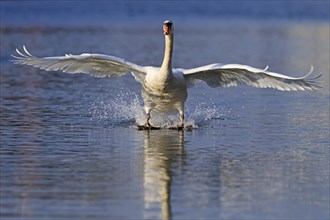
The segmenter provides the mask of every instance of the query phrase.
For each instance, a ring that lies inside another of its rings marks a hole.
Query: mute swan
[[[250,66],[237,64],[223,64],[217,63],[190,69],[172,68],[173,40],[173,23],[170,21],[165,21],[163,27],[165,38],[165,51],[163,61],[161,67],[144,66],[140,66],[117,57],[99,54],[94,54],[84,53],[80,55],[74,55],[68,54],[62,56],[38,58],[30,54],[27,49],[23,46],[24,54],[17,49],[18,56],[12,55],[14,64],[22,64],[31,65],[47,71],[56,71],[60,70],[67,73],[85,73],[97,77],[119,77],[129,72],[134,76],[135,80],[142,84],[142,94],[146,116],[146,120],[144,128],[148,129],[153,127],[149,124],[150,118],[150,113],[153,109],[158,112],[169,112],[174,110],[178,110],[180,118],[180,123],[178,128],[184,128],[184,104],[187,98],[187,89],[188,85],[193,84],[199,81],[205,81],[210,87],[232,87],[241,84],[246,84],[254,87],[263,88],[270,88],[289,91],[294,90],[312,90],[318,88],[315,79],[319,78],[321,74],[311,78],[306,78],[312,73],[313,69],[304,77],[296,78],[272,72],[268,72],[267,69],[258,69]]]

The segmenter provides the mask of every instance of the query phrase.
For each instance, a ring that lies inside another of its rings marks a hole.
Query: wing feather
[[[16,64],[26,65],[30,65],[48,71],[61,71],[72,74],[79,73],[85,73],[97,77],[118,77],[130,72],[133,74],[136,80],[142,82],[146,74],[145,68],[141,66],[135,64],[124,60],[117,57],[100,54],[92,54],[86,53],[79,55],[75,55],[67,54],[64,56],[49,57],[39,58],[34,56],[29,53],[25,46],[23,46],[23,53],[16,48],[17,55],[12,55],[13,58],[16,58],[12,61]]]
[[[264,69],[260,69],[245,65],[235,64],[210,64],[210,65],[199,67],[192,69],[180,69],[184,74],[184,76],[188,84],[194,84],[199,81],[203,81],[207,83],[210,87],[230,87],[237,86],[240,84],[244,84],[255,87],[260,88],[271,88],[280,90],[284,91],[311,90],[320,88],[316,80],[323,74],[321,73],[313,77],[310,77],[313,71],[313,65],[307,75],[298,78],[292,77],[277,73],[267,71],[268,66]]]

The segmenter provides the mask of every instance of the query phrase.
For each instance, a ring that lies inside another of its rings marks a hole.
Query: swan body
[[[165,37],[165,47],[164,58],[161,67],[142,66],[129,62],[117,57],[100,54],[92,54],[86,53],[79,55],[74,55],[68,54],[62,56],[38,58],[30,54],[24,45],[23,47],[24,53],[16,49],[18,55],[12,55],[14,64],[20,64],[31,65],[47,71],[61,71],[72,74],[77,73],[85,73],[97,77],[118,77],[130,72],[137,82],[141,83],[142,87],[142,97],[144,101],[144,106],[146,114],[146,128],[152,127],[149,122],[151,111],[163,112],[165,113],[177,110],[180,116],[180,123],[179,128],[184,127],[184,104],[187,98],[187,87],[200,81],[206,82],[210,87],[232,87],[240,84],[244,84],[259,88],[271,88],[284,91],[311,90],[319,88],[315,79],[319,78],[322,74],[310,77],[313,71],[313,66],[307,75],[298,78],[292,77],[277,73],[267,71],[268,66],[264,69],[260,69],[245,65],[237,64],[223,64],[217,63],[190,69],[172,68],[173,40],[173,23],[165,20],[163,28]]]

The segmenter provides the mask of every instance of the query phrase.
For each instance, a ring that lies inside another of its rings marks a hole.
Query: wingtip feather
[[[269,68],[268,64],[264,69],[263,72],[266,72]]]
[[[313,64],[312,66],[311,64],[310,71],[302,78],[305,78],[312,74],[314,70]]]
[[[17,54],[18,54],[24,58],[27,58],[27,56],[21,52],[16,48],[16,50]]]
[[[28,56],[32,57],[34,56],[30,54],[26,48],[24,44],[23,46],[23,49],[27,55],[30,55]]]

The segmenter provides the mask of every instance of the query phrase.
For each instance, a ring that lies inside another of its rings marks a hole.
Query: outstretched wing
[[[211,64],[209,65],[200,67],[192,69],[180,69],[184,74],[185,79],[188,84],[193,84],[201,80],[206,82],[209,86],[214,87],[231,87],[236,86],[240,84],[244,84],[259,88],[271,88],[285,91],[298,90],[311,90],[319,88],[315,79],[319,78],[322,74],[321,73],[313,77],[309,77],[313,71],[313,66],[309,73],[303,77],[297,78],[291,77],[277,73],[267,71],[268,65],[266,69],[258,69],[250,66],[237,64],[228,64],[224,65],[220,64]]]
[[[23,47],[25,54],[16,49],[18,56],[11,55],[15,59],[12,61],[16,64],[27,65],[31,65],[47,71],[57,71],[59,70],[64,72],[73,74],[76,73],[85,73],[97,77],[118,77],[123,75],[131,71],[137,81],[143,82],[144,78],[146,74],[144,67],[126,61],[117,57],[99,54],[92,54],[86,53],[79,55],[75,55],[67,54],[64,56],[49,57],[39,58],[34,56],[30,54],[24,46]]]

